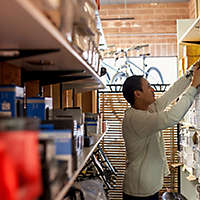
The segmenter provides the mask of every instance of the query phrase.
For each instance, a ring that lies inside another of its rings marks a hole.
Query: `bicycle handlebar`
[[[123,53],[127,53],[129,51],[133,50],[137,50],[137,51],[145,47],[148,47],[149,45],[150,44],[146,44],[144,45],[132,46],[132,47],[125,49],[120,49],[112,51],[105,53],[106,54],[113,55],[113,54],[117,56],[118,54]]]
[[[150,44],[146,44],[144,45],[139,45],[135,47],[134,46],[132,47],[127,49],[127,51],[134,50],[139,50],[145,47],[148,47],[149,45]]]
[[[145,53],[147,54],[141,54],[138,56],[145,57],[150,56],[150,53]]]

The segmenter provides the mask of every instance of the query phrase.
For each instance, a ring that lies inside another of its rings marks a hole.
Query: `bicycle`
[[[145,60],[149,55],[150,57],[150,53],[143,54],[139,54],[142,59],[142,68],[133,62],[132,62],[128,56],[128,52],[132,50],[136,50],[138,51],[141,49],[150,46],[147,44],[144,45],[141,45],[124,49],[117,49],[119,50],[109,52],[109,54],[113,54],[115,59],[114,62],[114,67],[102,61],[102,67],[101,65],[102,70],[102,74],[105,75],[106,73],[107,78],[106,80],[107,84],[122,84],[125,80],[126,78],[135,74],[134,72],[134,68],[137,68],[144,76],[149,82],[151,84],[164,84],[163,78],[161,72],[155,67],[153,66],[149,67],[146,71],[147,65],[145,62]],[[115,74],[111,77],[109,73],[108,73],[106,69],[108,66],[111,70],[115,71]],[[117,61],[121,58],[125,58],[124,64],[120,65],[117,64]],[[119,57],[122,52],[123,56]]]
[[[77,180],[82,181],[80,180],[85,180],[93,178],[98,178],[102,180],[106,188],[105,189],[109,190],[113,188],[116,183],[117,170],[113,167],[111,163],[103,151],[103,150],[99,144],[98,143],[97,148],[90,157],[89,159],[77,178]]]

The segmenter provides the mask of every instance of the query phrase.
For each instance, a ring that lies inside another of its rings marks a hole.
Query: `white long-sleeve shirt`
[[[128,163],[124,179],[124,192],[129,195],[134,196],[150,196],[162,189],[164,176],[169,174],[168,166],[165,154],[163,138],[161,131],[178,123],[186,113],[192,104],[197,91],[197,89],[191,86],[189,87],[192,78],[187,78],[184,76],[179,79],[159,98],[150,106],[148,111],[139,110],[132,108],[127,109],[123,120],[122,131],[126,147]],[[165,109],[169,104],[182,94],[186,89],[186,91],[178,102],[167,111]]]

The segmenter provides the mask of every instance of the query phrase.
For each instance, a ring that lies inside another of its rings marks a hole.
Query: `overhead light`
[[[5,57],[15,57],[19,56],[20,52],[17,50],[0,50],[0,56]]]
[[[159,5],[157,4],[159,3],[150,3],[150,5],[155,6]]]
[[[133,27],[136,28],[141,27],[141,25],[137,24],[133,24]]]

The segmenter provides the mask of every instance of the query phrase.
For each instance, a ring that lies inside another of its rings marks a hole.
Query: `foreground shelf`
[[[0,61],[5,61],[30,71],[55,71],[78,70],[82,71],[81,75],[84,77],[89,76],[89,78],[84,80],[87,82],[88,80],[92,81],[96,89],[105,87],[97,73],[77,52],[72,46],[64,37],[58,29],[45,16],[37,7],[33,5],[30,0],[1,0],[0,14],[1,18],[0,17],[1,33],[0,42],[1,46],[0,51]],[[13,56],[11,55],[13,52]]]
[[[81,155],[79,156],[78,161],[78,168],[74,173],[74,174],[67,184],[62,188],[62,189],[57,195],[55,199],[56,200],[62,200],[63,198],[66,194],[76,179],[82,169],[83,168],[97,146],[103,138],[106,133],[106,132],[103,134],[98,134],[94,136],[94,145],[93,145],[90,147],[84,147],[84,149]]]

